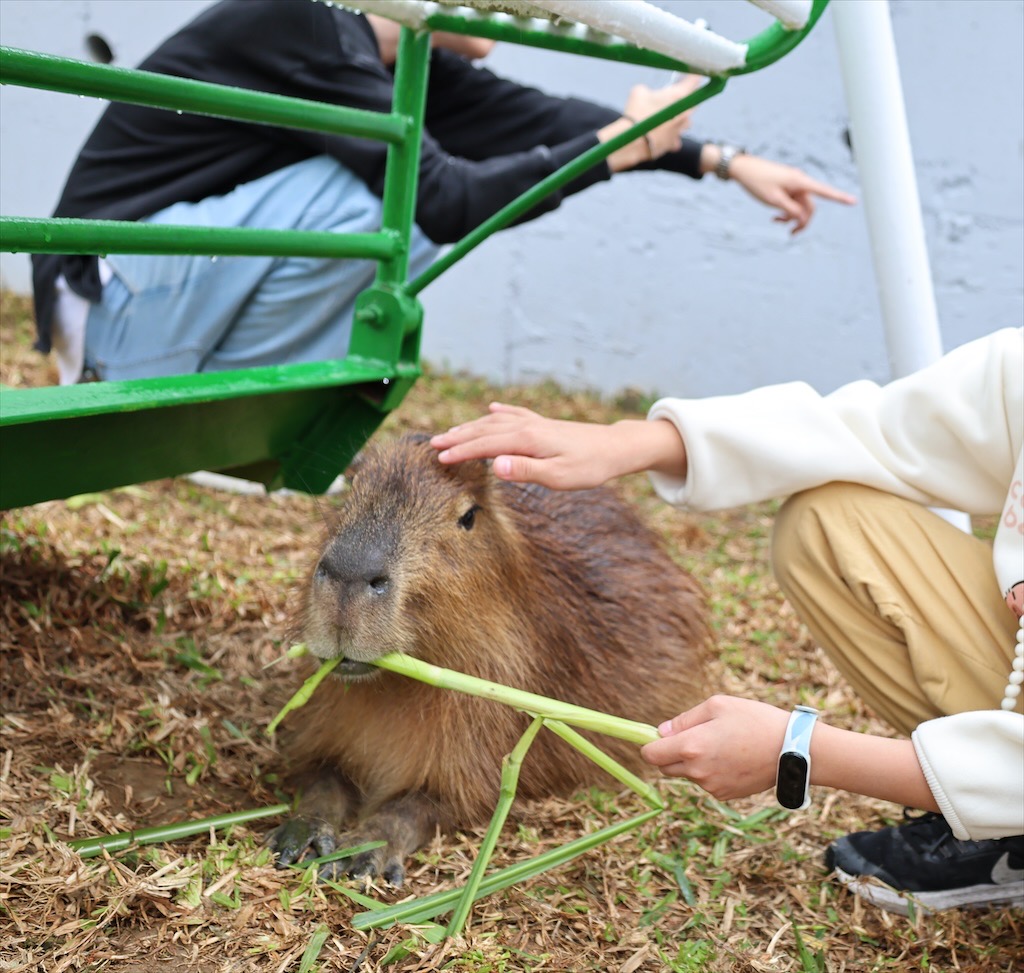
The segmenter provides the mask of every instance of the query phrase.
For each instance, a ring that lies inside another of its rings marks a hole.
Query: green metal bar
[[[748,43],[748,53],[745,67],[728,72],[733,76],[755,72],[777,61],[796,47],[814,27],[827,7],[829,0],[813,0],[811,13],[806,25],[798,31],[789,30],[777,22],[753,38]]]
[[[47,386],[19,389],[3,387],[0,391],[0,430],[19,424],[84,416],[165,408],[210,402],[241,396],[250,397],[273,394],[287,390],[313,390],[351,384],[380,384],[390,381],[394,373],[370,362],[343,360],[270,366],[216,373],[189,374],[135,380],[96,382],[65,386]]]
[[[414,224],[421,148],[424,123],[431,40],[429,32],[417,34],[403,26],[400,36],[396,65],[392,112],[406,122],[409,137],[389,146],[382,204],[382,225],[385,232],[394,234],[406,244],[392,259],[380,261],[375,283],[379,286],[404,284],[408,271],[408,246]]]
[[[406,286],[406,293],[415,295],[486,239],[493,233],[501,229],[536,205],[545,197],[641,135],[720,92],[726,84],[726,78],[712,78],[699,90],[670,105],[617,136],[585,152],[549,176],[505,207],[467,235],[446,254]]]
[[[569,35],[575,24],[565,28],[554,26],[548,31],[533,30],[528,27],[530,20],[502,14],[481,15],[462,17],[456,14],[443,11],[430,15],[425,22],[429,29],[492,39],[496,41],[637,65],[675,71],[692,72],[692,68],[682,62],[657,52],[640,48],[616,38],[610,38],[604,42]]]
[[[96,97],[114,101],[189,112],[283,127],[350,135],[397,143],[407,136],[408,120],[375,112],[124,68],[90,63],[6,47],[0,47],[0,80],[4,83]]]
[[[403,248],[400,239],[382,233],[344,234],[319,231],[273,230],[138,223],[129,221],[0,217],[0,248],[6,252],[94,254],[126,253],[161,254],[187,253],[205,255],[259,256],[354,257],[384,260],[391,259]]]

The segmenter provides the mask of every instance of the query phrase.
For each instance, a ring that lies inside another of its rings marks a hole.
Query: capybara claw
[[[369,879],[381,878],[387,883],[395,887],[401,886],[406,873],[401,862],[395,858],[384,858],[385,847],[362,852],[352,856],[325,863],[320,870],[319,875],[320,879],[337,880],[344,878]]]
[[[318,858],[330,854],[336,849],[336,839],[332,828],[322,820],[293,817],[274,830],[269,837],[268,844],[276,853],[275,867],[284,868],[297,862],[311,849]]]

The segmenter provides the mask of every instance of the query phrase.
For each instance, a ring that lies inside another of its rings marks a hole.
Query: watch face
[[[807,793],[808,769],[808,762],[803,755],[795,752],[788,752],[781,755],[779,762],[776,792],[778,803],[784,807],[791,809],[800,809],[804,804]]]

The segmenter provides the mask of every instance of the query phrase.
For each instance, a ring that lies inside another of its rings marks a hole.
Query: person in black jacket
[[[33,255],[33,278],[39,350],[56,350],[62,383],[91,378],[115,380],[339,358],[347,354],[354,300],[373,280],[375,265],[369,260],[339,259],[130,255]],[[107,108],[75,161],[54,216],[176,224],[301,229],[349,233],[378,230],[387,146],[382,142],[114,103]],[[498,77],[472,62],[489,51],[492,41],[434,33],[409,273],[426,268],[442,244],[454,242],[565,163],[683,96],[700,79],[688,78],[662,89],[635,86],[622,113],[580,99],[554,97]],[[376,111],[391,109],[399,26],[391,21],[305,0],[220,0],[159,46],[139,67],[143,70]],[[791,167],[684,138],[688,112],[624,147],[537,205],[526,219],[557,208],[563,198],[627,169],[673,170],[697,179],[710,170],[737,181],[800,231],[814,213],[814,196],[849,203],[853,198]]]

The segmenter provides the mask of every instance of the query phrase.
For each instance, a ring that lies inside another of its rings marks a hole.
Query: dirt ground
[[[866,906],[828,877],[820,860],[825,845],[846,831],[898,821],[900,807],[818,790],[808,811],[783,815],[768,795],[723,806],[681,781],[658,783],[669,808],[652,822],[549,872],[479,902],[464,937],[437,942],[437,926],[400,926],[368,934],[352,928],[359,891],[388,903],[459,885],[467,876],[483,831],[439,836],[412,861],[404,888],[321,885],[305,870],[275,870],[261,838],[279,817],[89,859],[74,853],[66,840],[194,819],[289,801],[267,725],[307,673],[301,662],[277,662],[290,643],[295,594],[330,506],[343,500],[296,495],[240,496],[196,485],[183,477],[4,512],[0,518],[0,701],[0,972],[303,973],[310,971],[537,971],[624,973],[667,971],[1007,971],[1024,969],[1020,912],[891,916]],[[786,706],[802,700],[822,708],[833,723],[858,730],[888,732],[852,695],[798,622],[770,578],[766,556],[773,507],[753,507],[710,517],[686,517],[661,505],[639,476],[621,486],[707,591],[715,620],[717,688]],[[495,860],[497,866],[523,860],[644,809],[634,794],[609,790],[528,805],[505,829]],[[436,429],[479,413],[497,392],[475,379],[428,373],[379,434]],[[1,381],[17,386],[52,382],[51,367],[31,350],[26,302],[5,293],[0,323]],[[627,395],[613,402],[545,387],[501,390],[502,397],[565,417],[602,419],[643,414],[643,396]]]

